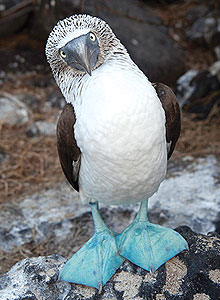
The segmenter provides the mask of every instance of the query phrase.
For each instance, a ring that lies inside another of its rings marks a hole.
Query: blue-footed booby
[[[99,18],[86,15],[74,15],[63,20],[59,21],[50,34],[46,46],[46,55],[56,82],[65,98],[67,103],[59,118],[57,126],[57,145],[61,166],[66,177],[74,189],[78,191],[82,201],[90,204],[94,222],[95,232],[92,238],[65,264],[60,273],[60,280],[87,285],[100,289],[111,277],[126,259],[146,270],[153,272],[168,260],[188,247],[183,237],[175,231],[149,222],[147,216],[147,208],[148,200],[158,189],[166,174],[167,168],[167,159],[171,156],[180,133],[180,113],[178,104],[175,96],[171,89],[162,83],[151,83],[144,74],[132,60],[126,49],[115,35],[107,23]],[[113,205],[124,205],[140,203],[140,209],[133,223],[119,234],[107,227],[101,217],[98,206],[98,202]]]

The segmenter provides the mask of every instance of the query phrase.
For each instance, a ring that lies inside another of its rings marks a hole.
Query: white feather
[[[75,100],[75,109],[77,121],[75,125],[75,136],[82,153],[80,175],[81,198],[85,201],[94,200],[111,204],[122,204],[135,203],[146,199],[156,192],[166,173],[167,161],[167,156],[165,136],[165,116],[159,99],[152,85],[144,75],[133,63],[121,65],[115,61],[110,61],[105,63],[93,72],[91,77],[87,76],[83,78],[81,93]]]

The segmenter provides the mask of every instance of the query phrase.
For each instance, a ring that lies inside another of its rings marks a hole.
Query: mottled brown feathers
[[[175,95],[171,89],[169,87],[162,83],[153,83],[153,85],[162,104],[163,108],[165,112],[166,120],[166,140],[169,146],[168,149],[168,159],[170,158],[174,150],[175,146],[180,134],[181,125],[180,118],[180,109]]]
[[[57,125],[57,147],[61,166],[64,173],[67,179],[72,186],[75,190],[79,191],[78,178],[80,163],[81,152],[77,145],[74,135],[74,125],[76,120],[73,106],[70,104],[66,104],[59,118]]]

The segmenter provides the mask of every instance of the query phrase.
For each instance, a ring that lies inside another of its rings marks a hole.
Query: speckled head
[[[45,53],[53,74],[56,81],[67,101],[70,94],[67,89],[73,90],[72,89],[74,79],[80,78],[86,75],[91,75],[92,70],[96,69],[104,62],[113,56],[115,52],[120,53],[127,53],[127,51],[117,38],[107,23],[99,18],[86,15],[74,15],[63,20],[59,21],[50,34],[47,41]]]
[[[116,37],[111,29],[108,24],[104,21],[98,18],[87,15],[74,15],[58,22],[56,26],[53,29],[48,38],[46,46],[46,56],[49,63],[53,72],[60,67],[63,68],[65,64],[62,56],[60,50],[66,45],[72,41],[82,36],[86,36],[91,33],[94,34],[95,39],[97,39],[97,43],[100,49],[97,64],[93,67],[96,68],[107,58],[115,51],[119,50],[124,51],[124,48]],[[82,75],[82,72],[76,72],[80,70],[75,70],[75,75]],[[67,63],[66,67],[70,67]]]

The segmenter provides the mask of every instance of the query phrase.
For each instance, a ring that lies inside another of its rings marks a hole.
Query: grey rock
[[[210,66],[208,70],[212,76],[216,76],[217,77],[219,82],[220,82],[220,60],[217,61]]]
[[[31,117],[31,113],[24,103],[20,101],[14,96],[4,92],[3,94],[3,91],[0,95],[0,123],[4,123],[12,125],[12,126],[17,125],[22,125],[30,121]]]
[[[65,107],[65,103],[66,103],[64,98],[60,91],[58,89],[54,92],[53,92],[49,95],[45,105],[47,106],[45,107],[56,107],[60,109],[63,109],[64,105]]]
[[[27,80],[27,81],[32,77],[38,77],[38,73],[45,74],[45,73],[49,74],[49,68],[46,62],[45,56],[43,52],[32,48],[27,44],[20,44],[19,49],[15,48],[8,49],[5,52],[4,49],[0,49],[0,69],[6,73],[7,78],[3,78],[4,82],[8,80],[14,82],[15,86],[19,84],[19,80],[22,80],[22,83]],[[26,79],[23,78],[21,79],[20,76],[25,74],[28,75]],[[48,75],[47,79],[48,81],[52,80],[52,76]]]
[[[25,104],[32,112],[34,111],[38,111],[39,109],[40,103],[39,98],[35,95],[23,93],[22,94],[18,94],[17,96],[19,100]]]
[[[186,104],[188,103],[196,88],[196,86],[192,84],[192,81],[199,72],[198,70],[192,70],[189,70],[185,73],[179,78],[178,79],[176,83],[176,94],[179,104],[181,108]]]
[[[192,157],[187,157],[182,161],[183,165],[175,171],[175,167],[172,176],[168,178],[162,183],[157,193],[152,196],[150,200],[150,217],[152,221],[158,223],[159,219],[161,224],[172,228],[183,225],[190,226],[191,229],[197,232],[206,234],[211,231],[216,231],[216,225],[215,223],[218,218],[218,213],[220,210],[220,184],[218,180],[220,172],[220,165],[218,160],[216,160],[214,156],[209,156],[206,158],[200,158],[193,161]]]
[[[48,79],[48,76],[39,76],[35,75],[35,76],[26,81],[26,84],[30,86],[42,88],[45,88],[51,85],[51,80]]]
[[[54,284],[57,282],[59,270],[61,265],[65,262],[65,259],[57,255],[53,255],[48,257],[41,257],[23,260],[15,265],[6,275],[0,278],[0,298],[3,299],[13,300],[17,299],[21,300],[26,299],[31,300],[42,299],[48,299],[52,300],[65,299],[61,297],[68,293],[68,284],[62,283]]]
[[[52,249],[59,249],[61,254],[67,256],[69,250],[76,251],[93,233],[93,223],[89,206],[81,203],[77,194],[67,183],[62,183],[46,191],[26,197],[20,201],[15,201],[2,204],[0,215],[0,249],[7,252],[30,242],[37,244],[45,241]],[[216,230],[219,217],[220,205],[220,192],[218,179],[220,172],[219,162],[213,155],[205,158],[194,159],[190,157],[180,160],[170,162],[168,173],[168,178],[162,183],[158,192],[150,199],[149,216],[150,220],[155,223],[174,228],[183,225],[188,225],[194,230],[201,233],[206,233],[210,231]],[[134,206],[120,207],[101,206],[101,213],[107,225],[114,230],[120,232],[132,222],[138,209],[138,205]],[[62,249],[65,244],[67,249]]]
[[[214,51],[216,56],[219,61],[220,59],[220,46],[216,46],[215,48],[214,46]]]
[[[186,14],[186,19],[191,25],[197,20],[207,15],[209,10],[208,11],[208,7],[204,5],[200,4],[195,6],[194,6],[189,9]]]
[[[186,36],[191,40],[201,45],[207,45],[213,47],[218,45],[220,40],[220,19],[210,15],[211,16],[205,16],[195,21],[192,26],[187,32],[186,30]]]
[[[8,76],[6,72],[2,70],[0,70],[0,85],[1,85],[8,80]]]
[[[206,70],[199,72],[196,70],[190,70],[180,77],[177,81],[175,89],[176,95],[181,107],[188,112],[197,114],[197,118],[201,119],[205,119],[215,104],[219,102],[220,96],[218,92],[220,88],[220,66],[219,61],[217,61]]]
[[[167,28],[163,26],[161,20],[153,14],[153,10],[139,1],[115,1],[106,1],[108,7],[101,6],[102,8],[98,11],[98,15],[106,21],[110,25],[117,36],[125,46],[132,58],[135,62],[151,81],[160,81],[171,85],[175,83],[177,78],[184,73],[185,69],[183,57],[184,57],[184,53],[177,44],[169,36]]]
[[[74,192],[72,188],[67,184],[63,183],[50,190],[25,198],[20,202],[9,204],[3,204],[0,213],[0,220],[1,224],[0,231],[0,249],[6,251],[10,251],[19,246],[32,242],[39,243],[47,240],[52,237],[57,244],[62,244],[64,240],[69,239],[73,241],[82,235],[78,241],[78,248],[93,232],[92,219],[89,206],[82,204],[78,197],[78,193]],[[129,223],[134,216],[131,208],[117,208],[107,207],[100,210],[106,222],[112,229],[122,230]]]
[[[22,300],[26,299],[41,300],[74,300],[76,299],[93,300],[97,299],[102,300],[112,299],[113,300],[133,299],[138,300],[154,300],[165,299],[169,300],[204,299],[216,300],[219,299],[220,287],[220,236],[214,233],[207,236],[196,234],[186,227],[182,227],[177,229],[184,237],[188,241],[189,247],[189,251],[185,251],[168,261],[153,274],[139,268],[126,260],[116,273],[104,287],[100,295],[96,289],[80,285],[58,281],[59,271],[66,260],[58,255],[54,255],[43,257],[27,258],[14,265],[8,273],[0,277],[0,296],[1,300]]]
[[[49,122],[45,121],[36,121],[36,122],[29,126],[26,130],[26,135],[30,137],[43,136],[54,136],[56,133],[56,124],[54,123]]]

